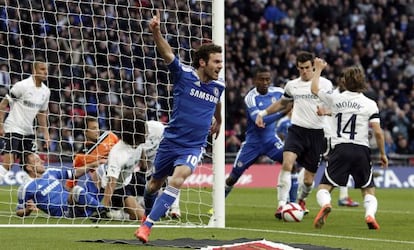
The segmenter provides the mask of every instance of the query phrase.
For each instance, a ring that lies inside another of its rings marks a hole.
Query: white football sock
[[[364,199],[365,217],[370,216],[374,217],[375,219],[375,215],[377,211],[378,204],[377,199],[374,195],[368,194],[366,194],[364,198]]]
[[[339,198],[340,200],[348,198],[348,187],[344,186],[340,186],[339,189]]]
[[[317,191],[316,197],[317,201],[320,207],[322,207],[326,205],[331,204],[331,195],[329,191],[325,189],[321,189]]]
[[[180,191],[177,195],[175,200],[171,206],[171,210],[174,209],[180,209],[179,205],[180,199],[180,193],[181,193]]]
[[[9,171],[2,166],[4,165],[0,165],[0,180],[3,180],[3,178],[8,172]]]
[[[299,183],[299,187],[298,191],[299,197],[298,195],[298,200],[302,200],[306,199],[311,192],[313,187],[313,184],[310,186],[305,185],[303,182],[301,183]]]
[[[291,186],[291,171],[286,171],[282,169],[279,175],[277,188],[278,192],[277,196],[278,198],[278,205],[279,207],[284,205],[287,203]]]

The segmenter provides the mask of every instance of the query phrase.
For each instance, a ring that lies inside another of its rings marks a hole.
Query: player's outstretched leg
[[[330,204],[326,204],[328,205],[323,206],[316,217],[315,218],[313,223],[315,228],[316,228],[320,229],[326,222],[326,220],[328,216],[331,211],[332,207]]]
[[[346,186],[342,186],[340,187],[339,188],[339,194],[338,205],[340,206],[355,207],[359,206],[359,203],[355,201],[352,200],[350,196],[349,198],[348,191],[348,187]]]
[[[179,192],[175,200],[171,206],[171,208],[169,210],[169,216],[174,219],[178,219],[181,218],[181,213],[179,204],[180,200],[180,192]]]
[[[321,208],[319,212],[315,218],[313,223],[314,227],[320,229],[326,222],[326,220],[328,216],[332,209],[331,202],[331,195],[328,189],[322,188],[321,189],[321,184],[319,189],[316,195],[316,198],[318,203]]]
[[[136,238],[140,240],[141,242],[146,243],[148,242],[151,231],[151,227],[150,227],[144,223],[142,223],[139,228],[135,231],[135,234]]]
[[[375,218],[371,216],[367,216],[365,219],[366,222],[369,229],[373,229],[378,230],[380,229],[380,227]]]
[[[291,170],[287,171],[282,169],[279,175],[278,180],[277,192],[278,202],[278,207],[274,215],[277,219],[281,219],[282,218],[281,213],[282,207],[287,203],[291,186]]]
[[[376,198],[373,194],[366,194],[364,197],[365,217],[365,222],[366,222],[369,229],[373,229],[378,230],[380,229],[380,227],[375,218],[375,215],[377,210],[378,202]],[[371,191],[372,193],[374,192],[372,191]]]

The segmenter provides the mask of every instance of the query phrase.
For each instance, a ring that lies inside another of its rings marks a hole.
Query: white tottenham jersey
[[[316,129],[324,129],[325,117],[317,115],[317,106],[322,106],[321,100],[316,96],[311,93],[311,81],[304,81],[300,78],[288,81],[285,87],[285,93],[283,98],[295,101],[294,102],[291,120],[292,124],[305,128]],[[331,81],[323,77],[320,77],[319,85],[320,89],[329,91],[333,89],[333,86]]]
[[[333,119],[331,119],[331,115],[325,115],[325,121],[326,121],[324,125],[324,133],[326,138],[330,138],[335,135],[335,127],[334,129]],[[331,107],[328,107],[326,103],[323,103],[321,107],[326,110],[326,111],[331,112]],[[339,93],[339,90],[340,89],[336,88],[332,91],[335,93]]]
[[[117,179],[115,190],[116,189],[122,188],[130,183],[135,166],[138,164],[141,158],[142,150],[142,144],[135,148],[132,146],[127,144],[121,140],[114,145],[109,154],[106,172],[106,176],[101,179],[102,182],[101,185],[103,188],[107,185],[109,177],[113,177]]]
[[[341,92],[320,90],[318,94],[321,100],[327,103],[332,112],[333,136],[331,139],[332,146],[343,143],[350,143],[362,145],[369,147],[369,123],[372,122],[380,123],[379,114],[379,110],[376,103],[361,93],[347,91]]]
[[[42,83],[41,87],[36,87],[32,75],[30,77],[15,83],[10,91],[11,99],[9,97],[10,110],[9,114],[4,124],[5,133],[17,133],[23,135],[29,135],[34,134],[33,123],[35,118],[39,111],[47,111],[50,95],[50,91],[48,87]]]
[[[156,153],[161,140],[162,140],[164,129],[165,126],[161,122],[157,121],[152,121],[152,120],[146,122],[148,128],[146,140],[142,147],[146,154],[148,161],[153,162],[155,158]]]

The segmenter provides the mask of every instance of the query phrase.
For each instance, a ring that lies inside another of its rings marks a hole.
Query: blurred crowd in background
[[[53,142],[49,151],[70,157],[83,140],[84,118],[86,114],[99,117],[101,129],[120,130],[119,121],[122,117],[121,105],[142,108],[146,113],[146,119],[168,120],[171,101],[168,73],[162,60],[158,59],[148,27],[148,21],[152,17],[151,8],[170,9],[163,12],[162,18],[167,37],[173,47],[179,47],[178,54],[181,60],[187,63],[191,61],[191,50],[211,39],[211,2],[166,0],[153,3],[145,0],[47,1],[16,1],[0,0],[0,95],[4,95],[11,84],[28,76],[31,71],[31,62],[35,56],[43,56],[49,64],[49,77],[47,84],[52,90],[49,121]],[[395,153],[409,155],[414,153],[414,0],[258,0],[225,0],[225,40],[226,114],[225,120],[226,138],[226,153],[236,153],[245,137],[246,117],[243,101],[245,94],[253,87],[251,71],[258,65],[267,65],[272,69],[274,85],[282,87],[290,79],[298,77],[295,54],[301,50],[307,50],[326,60],[330,66],[324,73],[335,85],[343,68],[352,65],[361,65],[365,70],[369,87],[366,94],[378,103],[385,133],[387,154]]]
[[[298,1],[267,0],[269,1],[226,1],[226,84],[227,88],[226,117],[227,152],[236,152],[244,138],[244,133],[246,122],[242,99],[252,86],[251,69],[258,65],[269,65],[273,72],[273,81],[274,85],[283,87],[287,80],[299,77],[295,66],[297,52],[301,50],[311,51],[317,56],[325,59],[331,65],[323,74],[335,84],[345,66],[359,65],[365,69],[369,89],[364,93],[378,103],[386,140],[386,150],[388,154],[413,154],[414,148],[414,0],[366,0],[356,1],[322,0],[318,1],[308,0]]]

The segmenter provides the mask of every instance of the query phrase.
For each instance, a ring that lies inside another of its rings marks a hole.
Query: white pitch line
[[[330,235],[324,234],[306,233],[298,232],[286,231],[274,230],[252,229],[244,228],[226,227],[225,229],[244,231],[260,232],[273,233],[287,234],[296,235],[312,236],[321,237],[332,238],[349,239],[367,241],[372,241],[390,243],[398,243],[405,244],[414,245],[414,241],[410,241],[392,240],[388,239],[370,238],[358,237],[339,235]]]

